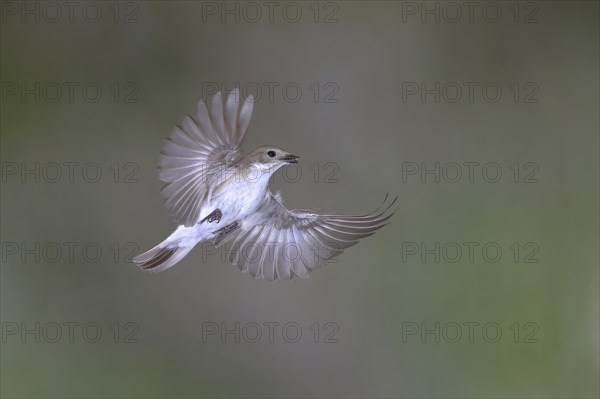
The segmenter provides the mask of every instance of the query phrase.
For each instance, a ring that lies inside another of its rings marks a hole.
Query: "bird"
[[[242,149],[254,107],[254,99],[251,95],[242,100],[238,89],[234,89],[223,99],[220,91],[212,97],[210,111],[203,99],[198,102],[195,119],[187,115],[164,142],[159,158],[158,177],[165,184],[161,191],[165,198],[165,204],[178,226],[170,236],[150,250],[133,258],[134,263],[142,269],[154,273],[163,271],[177,264],[199,243],[211,242],[216,246],[231,245],[228,256],[231,263],[252,276],[270,281],[307,277],[310,272],[327,264],[344,250],[386,225],[396,210],[391,210],[397,199],[387,194],[377,211],[361,215],[340,215],[320,214],[305,210],[290,210],[285,207],[280,193],[272,193],[268,188],[270,177],[282,166],[299,162],[300,157],[273,145],[260,146],[244,155]]]

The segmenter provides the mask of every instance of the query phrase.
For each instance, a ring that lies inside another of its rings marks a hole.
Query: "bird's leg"
[[[211,213],[199,222],[200,224],[206,221],[209,223],[216,221],[217,225],[219,223],[222,217],[222,213],[220,209],[217,208]]]
[[[215,236],[213,239],[213,243],[216,247],[217,246],[226,238],[232,233],[239,228],[239,225],[237,221],[236,221],[220,229],[215,231]]]

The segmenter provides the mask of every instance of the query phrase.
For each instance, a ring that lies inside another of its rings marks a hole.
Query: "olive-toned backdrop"
[[[599,63],[598,3],[593,1],[486,2],[476,3],[365,1],[267,3],[168,1],[58,3],[2,1],[1,38],[1,242],[1,393],[3,397],[521,397],[598,398],[599,351],[598,199]],[[159,275],[144,274],[129,262],[130,254],[152,248],[176,227],[163,204],[155,169],[162,141],[187,112],[193,114],[197,100],[236,86],[257,97],[246,149],[269,142],[302,156],[302,164],[277,173],[273,183],[290,208],[313,208],[323,212],[362,213],[375,209],[387,193],[400,196],[392,223],[305,280],[269,283],[239,272],[209,246],[196,248],[179,266]]]

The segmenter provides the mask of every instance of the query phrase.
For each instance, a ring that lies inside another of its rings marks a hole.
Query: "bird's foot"
[[[213,243],[216,247],[217,246],[228,236],[239,227],[239,226],[238,222],[234,222],[220,229],[215,231],[215,236],[213,239]]]
[[[219,223],[222,217],[222,213],[220,209],[217,209],[215,210],[199,222],[202,223],[206,221],[209,223],[212,223],[216,221],[217,225]]]

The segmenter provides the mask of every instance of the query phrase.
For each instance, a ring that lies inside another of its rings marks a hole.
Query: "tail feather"
[[[134,263],[144,270],[157,273],[170,268],[181,260],[190,252],[193,247],[187,247],[172,245],[166,246],[162,243],[148,251],[133,258]]]

